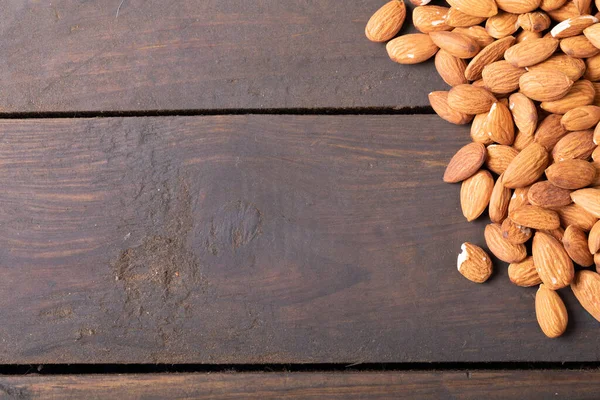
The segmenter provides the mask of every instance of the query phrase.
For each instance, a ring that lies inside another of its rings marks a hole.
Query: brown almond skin
[[[594,256],[594,261],[596,268],[597,272],[600,268],[600,253],[596,253]]]
[[[430,38],[428,34],[419,33],[403,35],[392,40],[387,43],[386,49],[390,58],[394,61],[401,64],[415,64],[423,62],[435,55],[438,50],[438,48]]]
[[[598,22],[598,19],[596,17],[589,15],[582,15],[567,20],[562,22],[554,27],[551,32],[552,36],[560,39],[575,36],[582,34],[584,29],[593,24]]]
[[[588,250],[589,250],[591,254],[595,254],[599,252],[600,250],[600,222],[596,222],[593,226],[589,233],[588,240]]]
[[[449,91],[448,98],[448,104],[455,110],[465,113],[478,114],[487,113],[491,107],[497,100],[488,90],[470,85],[459,85],[454,87]]]
[[[516,188],[528,186],[534,183],[540,178],[548,164],[549,160],[549,156],[544,147],[537,143],[532,143],[519,153],[508,166],[504,174],[504,182],[506,187],[511,188]]]
[[[530,31],[522,30],[515,36],[516,40],[515,43],[520,43],[524,41],[535,39],[538,39],[542,37],[542,34],[538,32],[534,32]]]
[[[579,11],[575,5],[573,1],[569,0],[562,6],[557,9],[551,10],[546,10],[551,19],[556,20],[554,21],[560,22],[564,21],[568,19],[576,17],[580,15]]]
[[[595,163],[596,162],[600,162],[600,146],[597,146],[592,153],[592,156],[591,156]],[[600,172],[597,172],[598,175],[596,176],[600,176]]]
[[[512,221],[519,225],[528,227],[533,229],[544,230],[552,230],[560,227],[560,220],[558,215],[555,211],[532,205],[524,205],[511,213],[510,218]]]
[[[500,223],[505,219],[508,214],[508,207],[510,199],[512,193],[510,189],[504,187],[502,180],[503,179],[502,174],[497,180],[495,184],[490,198],[489,207],[489,214],[491,222]]]
[[[487,117],[487,113],[482,113],[484,114],[479,114],[474,117],[473,122],[471,126],[470,132],[471,138],[474,142],[481,143],[485,145],[489,145],[493,143],[492,139],[489,137],[488,133],[485,129],[486,121]]]
[[[573,81],[566,75],[559,71],[540,70],[524,73],[519,80],[519,86],[521,93],[533,100],[540,101],[551,101],[558,100],[566,95],[573,85]]]
[[[583,33],[585,36],[595,47],[600,48],[600,26],[599,24],[595,24],[590,26],[583,30]]]
[[[443,181],[449,183],[455,183],[460,182],[474,175],[481,167],[485,161],[487,152],[485,146],[479,143],[469,143],[457,151],[450,161],[445,171]]]
[[[541,70],[559,71],[565,74],[568,78],[574,82],[581,78],[584,74],[586,70],[586,64],[583,60],[563,54],[555,54],[543,62],[527,68],[528,72],[537,72]]]
[[[572,225],[566,228],[564,234],[562,242],[568,254],[575,263],[584,267],[589,267],[594,263],[593,256],[589,251],[588,244],[588,239],[586,233],[582,230]]]
[[[483,69],[488,65],[502,58],[506,50],[514,44],[515,38],[511,36],[507,36],[507,37],[497,40],[482,49],[469,63],[465,72],[465,77],[469,80],[476,80],[482,78]]]
[[[561,162],[570,159],[579,159],[586,160],[590,158],[592,153],[596,146],[593,142],[593,131],[589,130],[584,131],[579,131],[571,132],[564,136],[557,142],[552,151],[552,156],[555,162]]]
[[[476,41],[467,36],[455,32],[443,31],[438,31],[432,32],[429,35],[434,44],[440,48],[445,50],[454,56],[463,59],[471,58],[478,54],[480,50],[480,48]]]
[[[515,67],[506,61],[502,60],[490,64],[485,67],[482,72],[482,78],[487,89],[488,89],[494,93],[503,94],[511,93],[519,88],[520,79],[527,71],[523,68]]]
[[[571,288],[575,296],[584,309],[598,321],[600,322],[600,276],[595,272],[587,270],[582,270],[577,273],[571,285]]]
[[[481,48],[483,49],[492,44],[496,40],[491,37],[483,27],[479,26],[470,26],[472,27],[465,28],[459,27],[452,30],[455,32],[460,33],[469,37],[476,41]]]
[[[494,16],[487,19],[485,26],[487,32],[493,37],[497,39],[503,38],[513,34],[513,33],[517,31],[519,27],[518,22],[518,15],[504,12],[500,12]]]
[[[538,114],[535,105],[531,99],[521,93],[514,93],[509,98],[509,108],[513,116],[513,119],[519,131],[528,136],[533,136],[538,123]]]
[[[466,241],[461,247],[462,252],[458,255],[457,267],[458,271],[466,278],[475,283],[482,283],[488,280],[493,270],[491,258],[482,248]]]
[[[540,32],[544,31],[550,27],[551,21],[549,17],[546,13],[539,11],[535,12],[531,12],[519,15],[518,19],[518,23],[520,27],[527,31]]]
[[[553,230],[544,230],[540,231],[550,235],[559,241],[562,242],[562,241],[564,234],[564,230],[561,226],[560,228]]]
[[[496,1],[498,8],[504,11],[519,14],[523,14],[535,10],[541,4],[541,0],[498,0]]]
[[[447,3],[461,11],[470,15],[482,17],[490,17],[498,13],[498,9],[495,0],[447,0]]]
[[[488,114],[484,123],[483,128],[488,134],[489,137],[496,143],[504,145],[511,145],[514,140],[514,125],[510,111],[506,105],[505,105],[500,101],[493,104]]]
[[[571,193],[571,197],[574,203],[582,208],[591,215],[596,218],[600,218],[600,189],[594,188],[586,188],[577,190]]]
[[[400,30],[404,22],[406,15],[406,8],[403,1],[392,0],[385,4],[377,11],[373,15],[369,20],[365,29],[365,33],[368,39],[374,42],[385,42],[393,38]]]
[[[515,136],[515,139],[512,146],[515,150],[521,151],[526,147],[532,143],[534,142],[534,137],[532,134],[528,134],[520,131],[518,131]]]
[[[540,9],[541,9],[548,12],[549,11],[556,10],[563,6],[566,2],[568,0],[542,0],[540,4]]]
[[[562,115],[556,114],[551,114],[544,118],[540,123],[535,133],[534,142],[541,144],[548,152],[552,151],[557,142],[569,132],[561,124]]]
[[[590,231],[598,219],[580,206],[576,204],[570,204],[570,205],[562,207],[556,210],[558,212],[562,227],[566,227],[572,225],[576,226],[585,231]]]
[[[474,116],[457,111],[450,107],[448,103],[448,96],[449,92],[443,91],[438,91],[434,92],[431,92],[428,97],[431,105],[434,110],[440,117],[448,122],[458,125],[462,125],[467,124],[472,121]]]
[[[509,214],[515,210],[521,207],[521,206],[529,204],[528,197],[528,192],[532,186],[528,186],[524,187],[515,189],[511,198],[509,205]]]
[[[461,186],[460,198],[462,211],[468,222],[472,221],[478,218],[485,210],[488,205],[493,190],[494,184],[493,178],[489,172],[485,170],[481,170],[464,181]]]
[[[532,248],[534,263],[541,279],[548,288],[555,290],[568,286],[574,278],[574,267],[572,261],[561,243],[551,235],[537,231],[534,236]]]
[[[464,60],[456,57],[441,48],[435,56],[435,66],[437,71],[444,81],[450,86],[456,86],[462,84],[467,84],[468,82],[464,75],[467,64]]]
[[[512,160],[516,157],[519,152],[513,148],[509,146],[505,145],[494,144],[487,147],[487,155],[485,163],[486,167],[491,171],[499,175],[501,175],[506,169]]]
[[[450,30],[453,28],[447,24],[445,19],[450,8],[441,6],[429,5],[425,5],[416,7],[415,7],[412,14],[413,24],[416,29],[423,33],[427,33],[442,30]]]
[[[586,58],[594,56],[600,53],[600,49],[596,48],[586,37],[582,35],[570,37],[569,38],[561,39],[560,44],[560,49],[566,54],[573,57],[580,58]]]
[[[519,225],[510,218],[506,218],[502,223],[501,227],[502,235],[506,240],[513,244],[522,244],[528,241],[532,236],[533,232],[530,228]]]
[[[563,189],[574,190],[588,186],[594,181],[596,174],[596,169],[592,164],[584,160],[576,159],[571,159],[555,163],[548,167],[545,172],[548,179],[553,185]]]
[[[585,75],[584,73],[584,78],[593,82],[600,80],[600,55],[596,55],[585,60],[586,68]]]
[[[535,302],[536,316],[539,325],[544,334],[550,338],[556,338],[562,335],[566,330],[568,323],[568,316],[566,308],[558,293],[548,288],[543,284],[541,284],[536,294]]]
[[[513,46],[506,51],[504,56],[506,60],[516,67],[528,67],[542,62],[550,57],[558,47],[559,41],[551,37],[544,37],[546,38],[535,39],[522,42]]]
[[[570,190],[560,188],[547,181],[541,181],[532,185],[528,193],[528,200],[533,205],[549,209],[558,209],[571,203]]]
[[[540,106],[541,108],[550,113],[557,114],[564,114],[572,109],[577,107],[589,105],[593,103],[595,98],[595,90],[594,86],[590,81],[584,80],[580,80],[575,82],[567,94],[561,99],[549,102],[542,102]]]
[[[526,247],[522,244],[515,245],[503,238],[500,225],[496,224],[490,224],[486,226],[484,233],[486,243],[490,251],[499,259],[508,263],[515,263],[524,260],[527,256]]]
[[[479,17],[466,14],[453,7],[451,7],[448,12],[446,19],[446,23],[452,27],[468,27],[478,25],[486,19],[485,17]]]
[[[600,107],[593,105],[588,105],[575,108],[564,114],[561,120],[561,123],[564,128],[569,131],[574,131],[585,130],[593,128],[597,125],[600,120]]]
[[[526,259],[518,263],[511,263],[508,268],[508,274],[510,281],[514,284],[518,286],[525,287],[529,287],[536,286],[542,283],[537,272],[533,261],[533,257],[527,257]]]

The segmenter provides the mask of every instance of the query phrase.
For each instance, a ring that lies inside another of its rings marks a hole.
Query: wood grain
[[[12,376],[0,377],[0,398],[13,399],[95,399],[116,398],[139,399],[209,399],[213,400],[236,399],[382,399],[401,398],[443,400],[449,399],[478,400],[484,398],[492,400],[523,399],[597,399],[600,388],[600,373],[596,371],[551,371],[526,371],[460,372],[392,372],[336,373],[244,373],[111,375],[47,376]]]
[[[499,264],[489,284],[475,285],[456,272],[456,256],[463,240],[483,245],[483,222],[467,224],[459,210],[459,186],[442,183],[444,165],[469,136],[467,127],[455,127],[434,116],[216,116],[192,117],[0,120],[0,316],[0,363],[247,363],[512,361],[600,361],[600,343],[594,339],[599,324],[580,307],[568,289],[561,291],[571,317],[567,335],[557,340],[545,339],[534,318],[534,289],[518,288],[509,283],[505,266]]]
[[[252,109],[290,108],[410,107],[428,105],[427,93],[447,87],[436,73],[432,62],[418,66],[401,66],[389,60],[384,45],[369,42],[363,33],[368,17],[383,4],[381,0],[368,0],[349,4],[335,0],[306,1],[302,0],[208,0],[204,1],[122,0],[93,1],[57,0],[50,2],[5,0],[0,18],[0,54],[0,79],[3,83],[0,99],[0,112],[30,112]],[[409,30],[411,17],[409,12],[405,31]]]

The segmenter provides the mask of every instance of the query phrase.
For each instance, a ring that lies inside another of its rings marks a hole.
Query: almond
[[[479,17],[466,14],[453,7],[451,7],[448,12],[446,19],[446,23],[452,27],[468,27],[478,25],[486,19],[485,17]]]
[[[448,7],[430,5],[426,6],[420,6],[415,8],[412,15],[413,23],[416,29],[423,33],[427,33],[435,31],[446,30],[450,30],[453,28],[446,23],[446,16],[449,10]]]
[[[516,135],[515,134],[515,139],[512,146],[515,150],[521,151],[526,147],[532,143],[534,142],[534,135],[530,134],[524,132],[518,131]]]
[[[600,126],[598,125],[597,125],[594,130],[593,137],[593,143],[597,145],[599,142],[600,144]]]
[[[558,114],[564,114],[574,108],[592,104],[595,97],[595,89],[591,82],[586,80],[580,80],[575,82],[566,96],[559,100],[548,102],[541,102],[541,108],[551,113]]]
[[[490,276],[493,269],[491,259],[485,251],[479,247],[471,243],[466,242],[461,245],[461,252],[458,256],[457,263],[457,269],[464,277],[475,283],[484,283]]]
[[[463,214],[468,221],[472,221],[478,218],[483,213],[489,202],[494,186],[494,181],[490,173],[484,170],[480,170],[471,177],[462,182],[460,194],[460,201]]]
[[[592,85],[595,91],[595,93],[593,103],[595,105],[600,106],[600,83],[596,82],[593,82]]]
[[[530,204],[548,209],[556,209],[571,204],[570,190],[560,188],[547,181],[541,181],[532,185],[528,193],[528,199]]]
[[[465,35],[456,32],[440,31],[430,32],[429,35],[434,44],[440,48],[445,50],[454,56],[462,59],[475,57],[480,50],[480,48],[476,41]]]
[[[566,1],[562,7],[552,10],[545,10],[551,18],[556,21],[560,22],[576,17],[580,15],[579,11],[573,2],[574,1]]]
[[[587,212],[592,215],[596,218],[600,218],[600,189],[592,188],[585,188],[587,189],[582,189],[572,192],[571,195],[573,202],[582,208]]]
[[[533,259],[538,273],[542,281],[549,289],[556,290],[568,286],[573,279],[574,273],[574,267],[571,260],[563,246],[559,241],[549,234],[538,231],[535,233],[532,246]]]
[[[476,80],[481,78],[483,69],[488,65],[502,58],[506,50],[512,46],[515,41],[515,37],[510,36],[497,40],[481,50],[470,62],[465,72],[465,77],[469,80]]]
[[[500,102],[496,102],[492,106],[485,120],[483,128],[488,134],[488,135],[494,142],[505,145],[509,145],[513,143],[514,139],[514,125],[512,120],[512,116],[507,106],[506,106]]]
[[[546,148],[546,150],[551,151],[561,138],[565,136],[568,132],[561,124],[562,115],[550,114],[540,123],[535,134],[535,142],[538,143]]]
[[[448,101],[448,92],[442,91],[438,91],[434,92],[431,92],[428,97],[431,105],[435,112],[443,119],[451,123],[458,125],[463,125],[469,123],[473,119],[473,115],[466,114],[455,110],[449,106]]]
[[[534,229],[545,230],[552,230],[560,227],[560,220],[558,214],[554,211],[531,205],[525,205],[510,213],[510,219],[517,224]]]
[[[512,66],[511,64],[506,61],[502,60],[490,64],[485,67],[482,72],[482,75],[485,87],[494,93],[505,94],[515,91],[519,86],[519,80],[522,75],[526,73],[525,69]]]
[[[467,66],[465,61],[454,56],[442,49],[437,52],[435,59],[435,66],[437,71],[444,81],[450,86],[454,86],[468,83],[464,73]]]
[[[582,270],[577,273],[571,285],[571,288],[575,296],[584,309],[598,321],[600,321],[600,276],[595,272],[587,270]]]
[[[456,86],[451,89],[448,95],[448,104],[455,110],[466,113],[477,114],[487,113],[496,101],[495,97],[487,90],[482,88],[478,88],[472,85],[465,84]]]
[[[580,15],[586,15],[591,14],[591,8],[592,0],[572,0],[575,5]]]
[[[568,133],[557,142],[552,151],[552,155],[555,162],[559,162],[570,159],[580,159],[585,160],[589,159],[596,146],[593,142],[593,131],[587,130],[585,131],[577,131]]]
[[[535,32],[523,30],[522,31],[518,33],[515,37],[516,37],[516,43],[520,43],[529,40],[534,39],[538,39],[542,37],[542,34],[538,32]]]
[[[542,70],[558,71],[563,73],[568,76],[570,80],[574,82],[581,78],[585,72],[586,68],[586,64],[583,60],[562,54],[556,54],[541,63],[526,68],[528,72],[535,72]]]
[[[548,153],[545,148],[537,143],[532,143],[519,153],[508,166],[504,174],[504,183],[507,188],[516,188],[528,186],[537,181],[543,173],[548,164],[549,158]]]
[[[561,123],[566,130],[571,131],[576,131],[589,129],[596,126],[600,120],[600,107],[592,105],[588,105],[575,108],[565,113],[561,120]]]
[[[500,12],[494,16],[487,19],[485,26],[487,32],[493,37],[497,39],[503,38],[511,35],[518,30],[519,26],[518,21],[518,15],[504,12]]]
[[[511,195],[511,190],[504,187],[502,180],[502,174],[497,180],[495,184],[490,198],[489,207],[489,215],[491,221],[497,223],[501,223],[506,217],[508,213],[508,206],[510,201]]]
[[[545,11],[550,11],[558,9],[563,6],[566,2],[568,0],[542,0],[540,4],[540,8]]]
[[[485,145],[492,144],[493,142],[485,130],[485,124],[487,117],[487,113],[483,113],[485,114],[480,114],[476,115],[471,126],[471,130],[470,131],[471,137],[474,142],[481,143]]]
[[[568,19],[556,25],[551,31],[551,35],[556,38],[565,38],[575,36],[582,34],[584,29],[598,22],[598,20],[596,17],[589,15],[583,15]]]
[[[527,256],[526,247],[522,244],[512,244],[503,238],[500,225],[496,224],[490,224],[486,226],[484,233],[486,243],[491,252],[500,260],[510,263],[515,263],[524,260]]]
[[[600,162],[596,161],[595,161],[590,164],[594,167],[594,168],[596,172],[595,177],[590,186],[595,187],[596,187],[600,186]],[[596,147],[596,150],[593,151],[595,151],[600,149],[599,147]],[[593,152],[592,155],[592,159],[594,155],[594,153]]]
[[[431,0],[408,0],[415,6],[423,6],[429,4]]]
[[[557,228],[559,229],[551,230],[544,230],[540,231],[550,235],[559,241],[562,242],[562,241],[564,234],[564,229],[561,227]]]
[[[507,241],[513,244],[522,244],[528,241],[532,237],[533,232],[530,228],[520,225],[516,223],[510,218],[506,218],[502,223],[501,227],[502,235]]]
[[[596,55],[600,52],[600,49],[596,48],[584,35],[577,35],[579,36],[568,37],[570,38],[561,39],[560,43],[560,47],[563,52],[568,55],[573,57],[582,58],[587,58]]]
[[[458,10],[473,16],[486,17],[490,17],[497,14],[498,11],[496,3],[494,0],[446,0],[450,5]]]
[[[472,26],[468,28],[457,27],[452,32],[460,33],[471,38],[476,41],[479,46],[483,49],[494,42],[494,38],[491,37],[483,27],[479,26]]]
[[[561,336],[566,330],[568,322],[568,316],[566,308],[559,295],[554,291],[541,284],[536,294],[535,301],[536,317],[539,325],[545,335],[550,338],[555,338]]]
[[[393,38],[400,30],[404,22],[406,15],[406,8],[404,2],[401,0],[393,0],[388,2],[372,15],[367,24],[365,29],[365,33],[368,39],[374,42],[384,42]]]
[[[522,75],[519,80],[519,85],[521,93],[533,100],[540,101],[551,101],[558,100],[566,95],[573,85],[573,81],[563,73],[559,71],[541,70],[529,72]]]
[[[508,268],[508,275],[511,282],[518,286],[525,287],[529,287],[539,285],[541,281],[535,267],[532,257],[527,257],[526,259],[520,262],[516,263],[511,263]]]
[[[486,158],[486,150],[485,146],[479,143],[470,143],[459,149],[449,162],[444,174],[443,181],[449,183],[455,183],[460,182],[474,175],[480,168],[483,164]]]
[[[427,34],[417,33],[419,34],[408,34],[396,38],[387,43],[386,49],[390,58],[394,61],[401,64],[414,64],[423,62],[435,55],[438,50],[438,48],[433,42]]]
[[[588,239],[586,233],[577,227],[572,225],[566,228],[564,233],[563,242],[564,247],[568,254],[575,263],[584,267],[589,267],[594,263],[593,256],[588,247]]]
[[[528,97],[521,93],[514,93],[509,98],[509,108],[512,114],[514,122],[518,129],[526,135],[531,136],[534,134],[538,120],[538,114],[535,105]]]
[[[518,153],[518,151],[509,146],[503,145],[491,145],[487,147],[486,167],[493,172],[500,175],[504,172],[511,161],[515,158]]]
[[[585,60],[586,67],[585,76],[584,74],[585,79],[592,81],[596,81],[600,80],[600,55],[596,55]]]
[[[589,250],[591,254],[595,254],[599,252],[600,250],[600,220],[593,225],[593,226],[589,233],[588,242],[588,250]]]
[[[600,48],[600,24],[594,24],[582,30],[585,36],[595,47]]]
[[[521,206],[529,204],[528,197],[528,192],[532,186],[525,186],[527,187],[518,188],[514,190],[513,195],[509,204],[509,214],[515,210],[521,207]]]
[[[531,40],[530,40],[514,45],[505,52],[505,59],[515,67],[528,67],[542,62],[550,57],[554,53],[558,46],[559,40],[549,37]]]
[[[537,32],[541,32],[549,28],[551,23],[550,19],[546,13],[539,11],[531,12],[519,15],[518,22],[519,26],[525,30],[530,31]]]
[[[559,188],[571,190],[580,189],[590,185],[594,181],[596,174],[596,169],[592,164],[584,160],[576,159],[570,159],[562,162],[552,164],[546,171],[546,176],[551,183]]]
[[[540,6],[541,0],[496,0],[497,6],[502,10],[513,13],[520,14],[526,13],[534,10]]]
[[[597,146],[593,152],[592,154],[592,158],[594,161],[595,162],[600,162],[600,146]],[[600,177],[600,171],[597,170],[597,178]]]
[[[576,226],[585,231],[590,231],[598,219],[578,205],[576,204],[571,204],[567,206],[562,207],[557,210],[562,226],[565,227],[572,225]]]
[[[600,269],[600,253],[596,253],[594,256],[594,261],[596,268],[596,270]]]

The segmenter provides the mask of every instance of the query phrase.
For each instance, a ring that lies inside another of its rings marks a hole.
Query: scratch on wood
[[[117,19],[119,15],[120,10],[125,1],[126,0],[121,0],[121,1],[118,7],[116,12],[116,16],[115,18]]]

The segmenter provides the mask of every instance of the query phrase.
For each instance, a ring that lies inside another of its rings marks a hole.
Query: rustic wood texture
[[[0,376],[0,399],[116,399],[209,399],[213,400],[236,399],[393,399],[400,398],[442,400],[459,399],[463,400],[550,399],[562,399],[597,400],[600,387],[600,373],[596,371],[534,371],[488,372],[416,372],[312,373],[245,373],[112,375],[48,376]]]
[[[468,128],[452,126],[435,116],[216,116],[196,117],[0,120],[0,311],[0,363],[246,363],[500,361],[600,361],[600,343],[594,339],[599,324],[580,307],[568,289],[561,291],[571,316],[567,336],[552,341],[543,337],[534,316],[534,289],[518,288],[509,283],[505,266],[500,266],[488,284],[471,284],[456,271],[456,256],[463,240],[483,245],[483,223],[466,224],[459,209],[459,186],[442,183],[443,168],[455,150],[468,141]]]
[[[4,0],[0,20],[0,79],[3,83],[0,99],[0,112],[96,111],[254,109],[285,108],[408,107],[428,105],[427,93],[447,87],[436,73],[432,62],[417,66],[401,66],[389,60],[384,45],[369,42],[363,33],[368,17],[383,4],[382,0],[371,0],[349,3],[336,0],[305,1],[301,0],[210,0],[202,1],[124,0],[89,1],[71,0],[38,1]],[[409,30],[410,13],[404,32]]]

